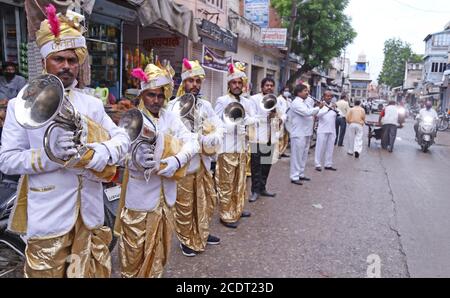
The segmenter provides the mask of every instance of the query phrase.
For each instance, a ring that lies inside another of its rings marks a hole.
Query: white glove
[[[246,126],[247,125],[254,125],[258,123],[262,123],[261,122],[262,119],[255,117],[249,117],[247,118],[246,118],[244,122]]]
[[[159,171],[158,174],[158,175],[163,176],[169,178],[171,178],[174,174],[179,168],[180,166],[178,160],[173,156],[172,156],[165,159],[161,160],[161,163],[167,165],[164,169]]]
[[[245,125],[237,125],[237,134],[240,135],[245,135],[246,133],[246,129]]]
[[[156,161],[154,161],[154,154],[152,153],[155,151],[151,148],[149,144],[147,144],[139,146],[136,152],[136,160],[143,168],[148,169],[154,168],[156,164]]]
[[[91,161],[87,164],[85,168],[94,170],[94,171],[98,172],[102,172],[106,166],[110,158],[110,154],[106,146],[101,143],[93,143],[85,145],[89,148],[94,150],[95,152]]]
[[[50,149],[54,156],[62,160],[68,160],[69,158],[77,153],[77,149],[75,148],[74,137],[74,132],[65,130],[61,128],[57,127],[51,132],[53,136],[56,140],[55,142],[51,142]]]

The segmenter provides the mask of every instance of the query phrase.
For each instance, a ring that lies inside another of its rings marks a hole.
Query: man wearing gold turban
[[[173,70],[169,64],[165,66],[150,64],[144,70],[140,69],[133,70],[132,74],[141,80],[140,102],[138,108],[143,113],[145,126],[156,133],[156,143],[153,147],[150,143],[132,149],[137,154],[128,161],[123,180],[119,211],[120,216],[116,220],[115,232],[119,237],[119,254],[122,277],[161,277],[169,256],[174,226],[173,218],[174,206],[177,196],[177,179],[181,179],[185,175],[188,162],[199,151],[199,145],[195,134],[191,133],[184,125],[179,116],[163,108],[173,92]]]
[[[14,212],[9,226],[10,230],[27,235],[28,240],[26,250],[25,277],[109,277],[111,272],[111,261],[108,245],[112,237],[110,229],[104,226],[104,216],[103,193],[101,173],[108,166],[113,167],[128,152],[129,138],[124,129],[119,129],[106,114],[101,101],[76,89],[79,66],[88,55],[80,24],[82,16],[69,11],[64,15],[56,15],[55,7],[49,6],[47,10],[48,20],[43,21],[37,34],[37,40],[43,57],[44,69],[47,73],[55,75],[63,82],[66,97],[81,115],[85,116],[106,130],[111,138],[107,141],[89,143],[92,158],[86,161],[86,165],[79,168],[68,168],[50,160],[43,148],[44,133],[48,125],[41,129],[27,130],[20,126],[14,116],[18,98],[10,100],[4,129],[2,147],[0,153],[0,171],[9,174],[18,174],[22,175]],[[51,149],[56,157],[63,159],[76,153],[73,132],[58,129]],[[100,175],[92,175],[93,171]]]
[[[175,226],[183,255],[191,257],[204,250],[207,244],[216,245],[220,243],[219,238],[209,234],[209,226],[217,199],[212,175],[210,171],[212,158],[216,153],[217,148],[221,146],[223,135],[222,124],[219,118],[215,113],[210,102],[199,94],[205,73],[198,61],[190,61],[184,58],[182,69],[182,83],[179,88],[176,99],[170,102],[168,110],[176,111],[180,108],[181,97],[187,93],[193,96],[193,106],[190,114],[192,121],[185,121],[186,127],[196,134],[202,149],[191,160],[185,177],[178,182],[177,197],[175,205]]]
[[[215,179],[219,201],[220,219],[222,224],[230,228],[237,228],[240,217],[250,217],[250,212],[243,211],[246,194],[246,175],[247,155],[246,151],[247,145],[248,132],[246,126],[255,124],[259,121],[254,117],[255,109],[253,101],[242,96],[243,87],[247,85],[247,78],[243,65],[239,63],[229,65],[227,78],[228,82],[228,94],[218,98],[216,103],[215,110],[216,114],[223,120],[224,134],[223,144],[217,159]],[[245,111],[245,118],[239,123],[228,121],[229,117],[225,113],[231,103],[240,103],[243,107]]]

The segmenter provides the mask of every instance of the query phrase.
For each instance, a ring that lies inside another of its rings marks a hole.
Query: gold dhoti
[[[201,162],[200,169],[195,173],[188,175],[178,182],[177,191],[177,197],[174,214],[175,222],[175,227],[179,241],[186,246],[197,252],[204,251],[209,233],[209,226],[216,202],[217,198],[211,173],[205,169],[203,162]]]
[[[85,277],[103,278],[110,277],[111,273],[111,258],[108,246],[112,239],[111,231],[107,226],[91,230],[84,225],[80,214],[74,227],[70,232],[62,236],[42,239],[34,238],[28,240],[25,253],[26,259],[24,271],[25,277],[34,278],[52,278],[74,277],[78,278]]]
[[[121,236],[119,239],[119,255],[121,266],[121,273],[122,277],[161,277],[168,259],[171,245],[173,225],[172,208],[168,207],[163,197],[161,197],[159,206],[155,210],[148,212],[136,211],[125,208],[124,207],[120,215],[121,225]]]
[[[280,156],[284,154],[288,146],[289,139],[289,135],[287,131],[285,129],[284,132],[280,138],[279,143],[279,154]]]
[[[217,160],[215,177],[216,181],[217,193],[219,200],[220,217],[223,222],[230,223],[236,222],[240,219],[244,206],[246,194],[246,173],[247,153],[224,153],[219,155]]]

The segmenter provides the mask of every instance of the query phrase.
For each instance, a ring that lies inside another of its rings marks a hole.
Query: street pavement
[[[299,187],[289,182],[289,159],[284,158],[274,165],[269,178],[268,189],[278,194],[276,198],[261,198],[255,203],[246,203],[245,210],[252,211],[252,217],[241,219],[238,229],[232,230],[221,225],[216,211],[211,227],[211,233],[221,238],[221,245],[207,247],[206,251],[192,258],[184,257],[174,236],[171,255],[163,277],[362,277],[372,276],[389,277],[450,277],[450,216],[450,182],[450,131],[440,133],[435,144],[424,154],[414,140],[412,119],[399,132],[393,154],[381,149],[379,140],[372,139],[371,149],[367,147],[367,129],[364,138],[364,150],[359,160],[347,155],[344,148],[336,147],[334,157],[336,172],[314,170],[313,154],[311,150],[307,166],[307,176],[313,180]],[[117,248],[113,252],[113,277],[120,276]],[[23,262],[13,272],[5,276],[21,276]],[[0,257],[8,250],[2,246],[0,250]],[[372,121],[379,115],[371,115]]]

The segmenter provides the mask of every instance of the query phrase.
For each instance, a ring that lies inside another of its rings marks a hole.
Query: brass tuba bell
[[[87,117],[80,114],[64,94],[64,87],[61,81],[56,75],[46,74],[38,77],[30,81],[18,94],[15,109],[15,117],[19,125],[27,129],[37,129],[49,125],[46,130],[44,136],[44,149],[49,159],[59,164],[70,167],[76,165],[89,149],[85,145],[91,142],[100,142],[108,140],[110,137],[107,131],[98,124]],[[65,130],[74,132],[74,143],[76,144],[77,154],[69,158],[69,161],[57,158],[52,152],[50,145],[55,141],[51,139],[52,131],[57,127],[61,128]],[[89,135],[89,129],[96,129],[95,133]]]
[[[135,109],[131,109],[124,113],[119,123],[119,127],[124,128],[128,134],[130,138],[131,144],[131,159],[134,165],[138,170],[143,171],[147,170],[146,168],[142,167],[140,163],[137,161],[136,156],[138,148],[144,144],[148,144],[153,152],[155,148],[158,132],[157,126],[146,116],[138,109],[134,108]],[[144,116],[149,121],[151,125],[146,125],[144,121]]]
[[[191,93],[186,93],[177,99],[171,107],[170,111],[171,111],[178,115],[187,128],[192,132],[197,131],[196,127],[197,128],[202,126],[202,121],[201,117],[197,117],[197,111],[199,111],[201,107],[201,103],[199,100],[197,103],[195,96]]]
[[[267,112],[271,112],[272,111],[276,108],[277,104],[277,97],[272,94],[268,94],[264,96],[260,103],[260,105],[261,109]]]

